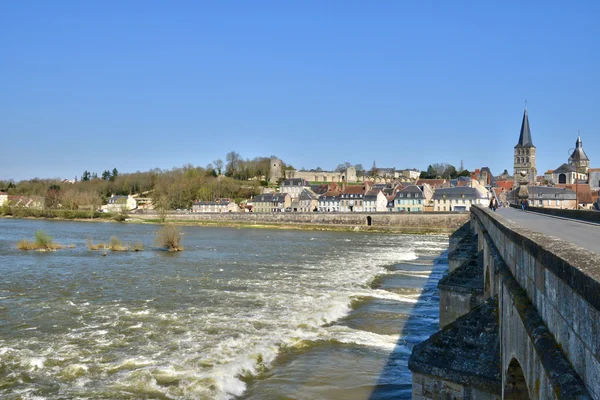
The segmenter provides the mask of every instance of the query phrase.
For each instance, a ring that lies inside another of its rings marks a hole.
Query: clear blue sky
[[[511,171],[525,100],[528,104],[533,141],[537,148],[539,173],[561,165],[574,145],[579,130],[592,166],[600,167],[600,2],[476,1],[64,1],[0,1],[0,179],[18,179],[80,176],[84,170],[99,172],[116,167],[121,173],[179,166],[189,163],[202,166],[234,149],[245,158],[276,155],[295,167],[332,169],[344,161],[388,167],[425,169],[429,163],[445,162],[471,169],[488,166],[498,175],[505,168]]]

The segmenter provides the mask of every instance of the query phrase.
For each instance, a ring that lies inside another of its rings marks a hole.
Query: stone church
[[[537,176],[536,161],[536,148],[533,144],[529,125],[527,109],[525,109],[523,117],[518,144],[514,147],[514,185],[518,186],[517,180],[519,179],[521,171],[526,171],[526,177],[530,184],[534,184]]]

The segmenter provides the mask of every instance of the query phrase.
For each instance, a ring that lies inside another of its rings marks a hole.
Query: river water
[[[0,219],[0,399],[15,399],[410,399],[411,377],[406,365],[412,346],[437,331],[439,300],[436,285],[447,269],[448,237],[432,236],[193,227],[183,227],[185,252],[171,253],[154,249],[153,240],[158,226],[145,225]],[[61,244],[76,246],[48,253],[19,251],[15,246],[20,239],[33,239],[34,233],[41,228]],[[146,248],[141,252],[119,253],[87,250],[86,239],[107,242],[112,235],[127,243],[142,241]]]

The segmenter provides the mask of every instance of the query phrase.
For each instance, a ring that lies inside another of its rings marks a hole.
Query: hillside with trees
[[[36,178],[16,183],[12,181],[0,181],[0,190],[9,194],[34,197],[44,197],[44,207],[74,210],[82,208],[97,208],[113,195],[135,195],[152,198],[155,204],[168,209],[190,208],[193,202],[199,200],[211,200],[226,197],[239,201],[260,193],[262,186],[266,186],[270,170],[270,157],[259,157],[252,159],[244,159],[237,153],[233,151],[226,155],[226,163],[219,159],[203,167],[188,164],[181,167],[167,170],[155,169],[146,172],[122,173],[115,168],[103,170],[100,174],[86,170],[73,182],[65,182],[58,179],[42,179]]]

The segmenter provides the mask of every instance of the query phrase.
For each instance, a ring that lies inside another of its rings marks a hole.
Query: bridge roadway
[[[589,223],[565,218],[555,217],[533,212],[524,211],[512,208],[502,207],[497,210],[498,213],[507,219],[523,228],[538,232],[564,240],[584,248],[600,255],[600,224]]]

